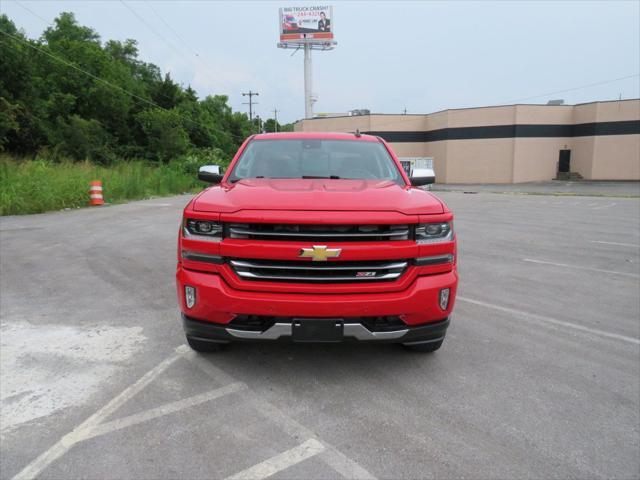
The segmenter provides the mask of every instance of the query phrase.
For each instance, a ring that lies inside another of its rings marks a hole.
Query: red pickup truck
[[[434,178],[415,170],[409,178],[388,144],[379,137],[357,134],[331,133],[280,133],[254,135],[244,142],[224,175],[215,165],[200,168],[199,178],[212,184],[185,206],[178,242],[177,289],[187,341],[195,351],[216,351],[226,344],[238,341],[272,341],[319,342],[363,341],[400,343],[412,350],[431,352],[441,347],[449,323],[457,289],[456,248],[452,214],[440,198],[416,187],[434,182]]]

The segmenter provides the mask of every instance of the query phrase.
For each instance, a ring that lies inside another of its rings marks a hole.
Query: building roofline
[[[293,123],[297,123],[306,120],[316,120],[329,119],[350,118],[380,116],[395,116],[399,117],[414,116],[418,116],[427,117],[431,115],[443,113],[449,111],[472,110],[478,109],[497,108],[524,106],[547,107],[573,107],[601,103],[640,101],[640,98],[628,99],[600,100],[575,104],[551,105],[545,104],[525,103],[521,103],[498,105],[490,105],[475,107],[450,108],[422,114],[410,114],[376,113],[371,113],[366,115],[340,116],[334,116],[316,117],[308,119],[300,119]]]
[[[578,106],[591,104],[598,103],[615,103],[631,101],[639,101],[640,99],[640,98],[633,98],[629,99],[622,99],[604,100],[588,102],[578,103],[579,104],[574,104],[574,106]]]

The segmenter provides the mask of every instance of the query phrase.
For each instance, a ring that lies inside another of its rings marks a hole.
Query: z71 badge
[[[376,276],[376,272],[374,271],[359,271],[357,272],[356,273],[356,277],[374,277]]]

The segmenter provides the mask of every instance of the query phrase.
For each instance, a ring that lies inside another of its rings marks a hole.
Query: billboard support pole
[[[312,82],[312,66],[311,49],[309,44],[305,43],[304,46],[304,80],[305,102],[305,118],[312,118],[313,116]]]
[[[279,19],[280,41],[277,46],[284,49],[295,48],[294,55],[300,48],[304,49],[304,93],[305,119],[313,118],[313,105],[317,99],[313,92],[312,50],[328,51],[334,49],[337,43],[334,39],[333,31],[334,25],[333,9],[330,5],[322,7],[292,7],[279,9]],[[296,15],[302,16],[296,19]]]

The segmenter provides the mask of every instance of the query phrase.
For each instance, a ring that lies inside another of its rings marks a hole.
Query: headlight
[[[419,224],[416,228],[416,243],[434,243],[451,241],[453,238],[453,231],[452,224],[448,222],[440,222],[436,223]]]
[[[214,241],[219,241],[222,237],[223,228],[220,223],[207,220],[190,219],[186,219],[184,223],[184,235],[187,237],[198,237],[201,239],[208,239]]]

